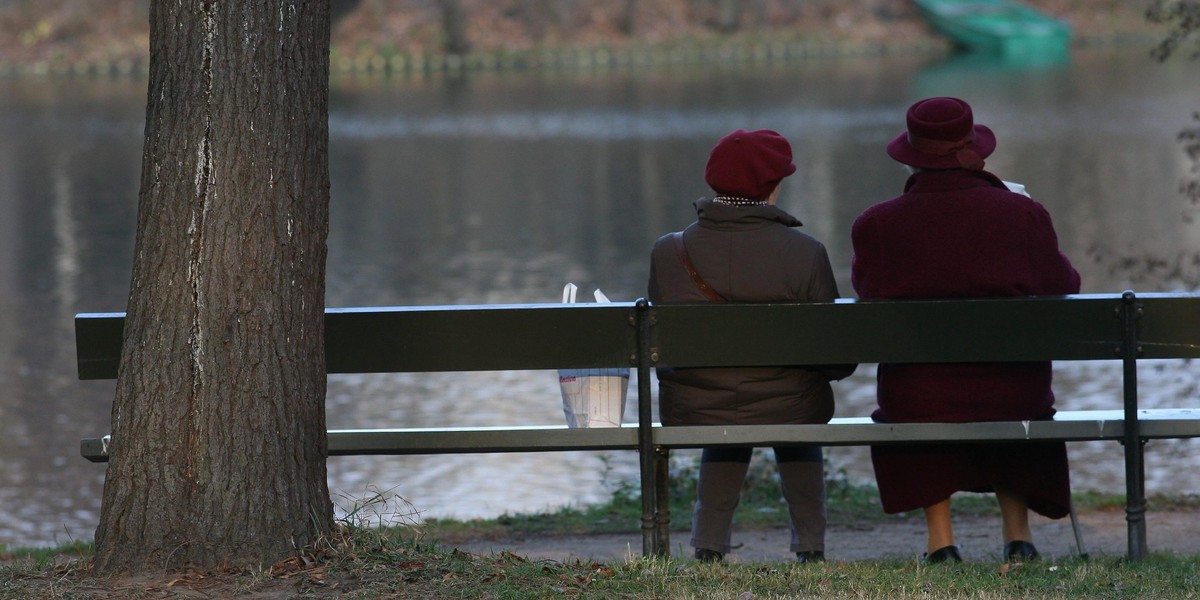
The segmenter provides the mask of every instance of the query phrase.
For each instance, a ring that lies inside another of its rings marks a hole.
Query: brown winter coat
[[[796,229],[802,223],[774,205],[731,206],[700,198],[695,204],[699,220],[684,230],[684,241],[691,261],[703,279],[729,302],[831,302],[840,297],[826,251],[821,243]],[[660,417],[664,425],[749,424],[795,424],[828,422],[834,414],[833,394],[828,381],[849,376],[856,364],[820,367],[658,368]],[[683,268],[669,234],[657,240],[652,251],[648,296],[652,303],[699,303],[708,301]]]

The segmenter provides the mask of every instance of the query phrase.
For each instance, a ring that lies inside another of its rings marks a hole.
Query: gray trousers
[[[702,454],[696,501],[693,513],[691,546],[726,553],[732,551],[731,537],[732,519],[740,500],[741,492],[748,470],[753,448],[705,448]],[[824,551],[824,537],[826,526],[824,475],[821,447],[781,447],[774,449],[783,497],[787,501],[791,531],[790,552]]]

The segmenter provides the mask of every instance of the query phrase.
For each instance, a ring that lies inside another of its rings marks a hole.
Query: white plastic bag
[[[559,369],[559,381],[562,395],[563,409],[569,428],[617,427],[621,425],[627,398],[630,373],[629,368],[599,368],[595,369]],[[577,286],[569,282],[563,289],[563,303],[575,303]],[[594,293],[597,302],[604,303],[610,301],[598,288]]]

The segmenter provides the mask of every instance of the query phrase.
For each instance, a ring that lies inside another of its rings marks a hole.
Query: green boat
[[[914,0],[929,23],[959,46],[972,51],[1011,57],[1052,60],[1066,57],[1070,43],[1071,30],[1068,24],[1025,4],[1012,0]]]

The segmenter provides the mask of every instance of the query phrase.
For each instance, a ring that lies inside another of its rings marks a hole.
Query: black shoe
[[[800,564],[806,564],[810,563],[823,562],[825,558],[823,551],[804,551],[796,553],[797,562]]]
[[[950,545],[937,550],[931,553],[926,553],[921,560],[921,564],[935,564],[948,561],[957,562],[962,562],[962,558],[956,545]]]
[[[722,562],[724,557],[723,553],[708,549],[700,548],[695,548],[695,558],[701,562]]]
[[[1034,545],[1027,541],[1015,540],[1007,543],[1004,548],[1005,561],[1029,561],[1039,559],[1040,555]]]

